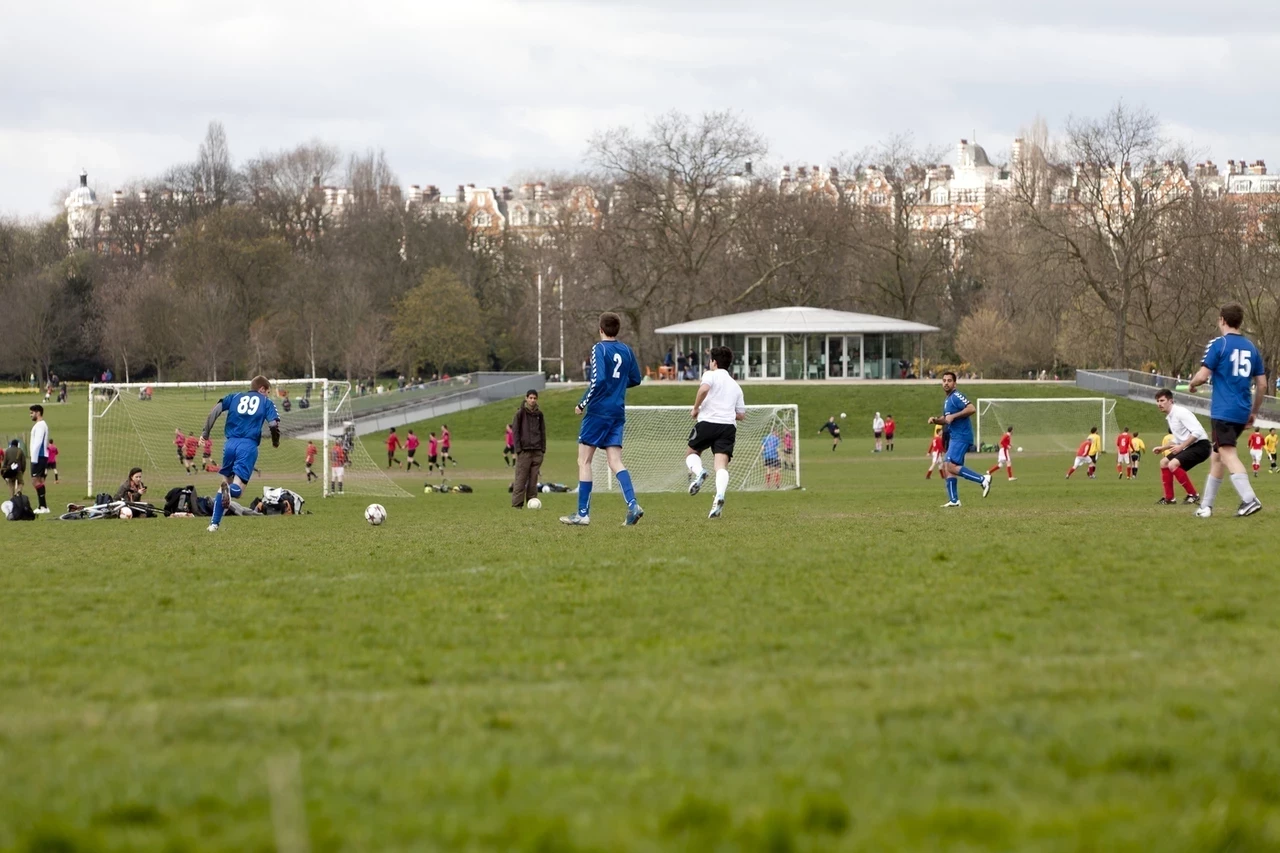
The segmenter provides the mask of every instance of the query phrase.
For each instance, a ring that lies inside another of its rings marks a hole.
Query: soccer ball
[[[8,517],[12,510],[13,506],[12,501],[7,500],[0,504],[0,520],[8,520]]]
[[[1021,453],[1022,451],[1023,453],[1023,449],[1020,445],[1018,448],[1017,446],[1017,452]]]
[[[128,520],[132,518],[133,514],[130,508],[126,506],[120,509],[118,517],[122,520]]]
[[[841,420],[846,418],[846,413],[842,412],[840,415]]]
[[[533,498],[528,500],[526,504],[526,508],[533,510],[537,510],[541,509],[542,505],[541,500],[537,498]]]
[[[550,486],[548,485],[543,485],[541,489],[542,493],[550,493],[552,490]]]
[[[368,506],[365,511],[365,518],[368,523],[374,526],[380,525],[386,520],[387,512],[383,506],[375,503]]]

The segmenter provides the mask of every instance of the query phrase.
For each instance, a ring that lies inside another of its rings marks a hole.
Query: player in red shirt
[[[202,454],[202,462],[204,470],[211,473],[218,473],[219,468],[213,465],[212,460],[213,443],[211,438],[204,438],[201,440]]]
[[[184,462],[187,474],[192,473],[196,465],[195,458],[199,445],[200,436],[198,432],[193,432],[186,437],[184,445]]]
[[[341,441],[336,441],[333,445],[331,452],[331,494],[342,493],[344,489],[345,466],[347,461],[347,452]]]
[[[388,463],[386,467],[390,468],[393,461],[399,467],[403,467],[402,462],[394,455],[401,445],[399,437],[394,427],[391,427],[386,442]]]
[[[50,439],[47,448],[47,457],[48,461],[47,472],[53,474],[55,479],[55,483],[59,482],[59,475],[57,467],[58,448],[52,439]],[[1257,467],[1255,463],[1255,472]]]
[[[1250,435],[1248,441],[1248,446],[1251,458],[1253,474],[1256,479],[1259,474],[1265,442],[1265,438],[1261,433],[1259,427],[1255,426],[1253,431]]]
[[[896,424],[891,414],[887,414],[885,420],[885,425],[884,434],[886,451],[890,452],[894,450],[894,439]]]
[[[1072,467],[1067,470],[1066,478],[1069,479],[1076,469],[1084,465],[1089,464],[1091,473],[1093,469],[1092,459],[1089,453],[1093,443],[1091,438],[1086,438],[1079,447]]]
[[[175,429],[175,437],[174,442],[180,466],[185,464],[184,455],[184,447],[186,439],[183,433],[180,429]]]
[[[926,472],[926,479],[930,479],[934,468],[937,467],[941,470],[942,459],[944,449],[941,429],[939,428],[935,433],[927,451],[927,455],[930,459],[930,464]]]
[[[313,464],[318,451],[313,441],[308,441],[305,453],[305,467],[306,479],[308,483],[313,479],[320,479],[319,475],[315,474],[313,470]]]
[[[429,473],[434,470],[438,465],[438,458],[439,441],[434,432],[429,433],[428,448],[428,458],[429,462],[428,469]]]
[[[417,465],[420,470],[421,466],[415,458],[416,450],[420,444],[420,441],[412,429],[409,429],[405,443],[405,447],[407,455],[407,465],[406,470],[411,470],[414,465]]]
[[[1132,480],[1132,470],[1130,466],[1130,456],[1132,448],[1132,436],[1126,426],[1116,438],[1118,479],[1128,476]]]
[[[503,455],[505,466],[514,466],[515,462],[514,439],[512,424],[506,425]]]
[[[1011,482],[1017,480],[1014,476],[1011,462],[1012,446],[1012,426],[1009,426],[998,442],[998,454],[996,464],[987,471],[989,475],[997,472],[1001,467],[1005,467],[1007,472],[1007,480]]]

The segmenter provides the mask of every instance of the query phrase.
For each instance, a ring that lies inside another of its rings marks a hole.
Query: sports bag
[[[8,517],[8,521],[34,521],[36,516],[29,499],[25,494],[19,493],[12,498],[12,507]]]

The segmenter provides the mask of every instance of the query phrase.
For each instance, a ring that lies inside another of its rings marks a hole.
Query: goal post
[[[757,491],[800,488],[800,453],[797,405],[746,405],[746,418],[736,424],[735,455],[729,467],[731,491]],[[690,406],[627,406],[623,443],[623,457],[636,491],[641,493],[686,491],[689,484],[689,471],[685,464],[689,436],[694,424],[690,416]],[[614,489],[616,485],[607,464],[606,454],[599,450],[593,460],[593,488]],[[711,452],[703,453],[703,464],[709,472],[713,470]]]
[[[115,490],[132,467],[142,467],[153,504],[172,487],[194,484],[198,492],[211,492],[220,477],[205,470],[202,445],[196,449],[192,469],[177,458],[176,432],[199,435],[215,403],[229,393],[247,390],[247,381],[224,382],[170,382],[92,383],[89,387],[87,494]],[[280,417],[281,447],[273,448],[265,431],[254,477],[254,485],[286,486],[308,497],[351,495],[386,497],[411,496],[380,469],[360,441],[351,408],[350,382],[322,379],[272,379],[269,394]],[[330,482],[334,444],[341,444],[345,452],[344,481],[341,492]],[[220,465],[225,415],[212,432],[212,465]],[[314,477],[307,477],[305,459],[308,442],[314,442],[317,450],[312,469]]]
[[[976,441],[979,447],[995,444],[1003,432],[1012,425],[1014,429],[1014,444],[1025,448],[1026,452],[1050,452],[1074,450],[1093,426],[1099,429],[1103,448],[1107,447],[1107,441],[1119,432],[1114,413],[1116,400],[1103,397],[1045,397],[1041,398],[979,398],[976,402]]]

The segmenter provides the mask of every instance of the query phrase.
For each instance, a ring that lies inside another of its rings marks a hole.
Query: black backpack
[[[186,513],[197,514],[197,502],[193,486],[189,486],[171,488],[166,494],[163,512],[166,517],[170,516],[176,513]]]
[[[12,507],[8,517],[8,521],[34,521],[36,518],[33,508],[28,497],[25,494],[19,493],[12,498]]]

